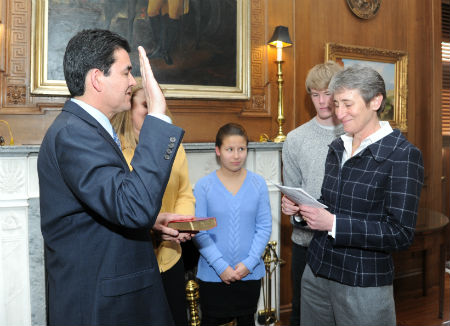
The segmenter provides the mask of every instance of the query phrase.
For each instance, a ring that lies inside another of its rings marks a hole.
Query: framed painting
[[[332,60],[344,66],[358,64],[372,67],[382,76],[385,82],[387,96],[385,109],[380,118],[389,121],[392,126],[398,128],[403,132],[407,132],[407,118],[406,114],[407,98],[407,72],[408,58],[406,52],[379,49],[375,48],[340,44],[334,43],[327,43],[325,51],[325,61]]]
[[[140,0],[37,0],[33,2],[32,54],[31,93],[41,95],[69,95],[64,79],[63,68],[63,58],[66,45],[72,36],[84,29],[94,28],[109,29],[127,38],[132,49],[130,53],[134,77],[140,78],[137,46],[141,45],[146,49],[153,71],[167,98],[243,99],[250,98],[250,17],[248,0],[180,0],[176,1]]]

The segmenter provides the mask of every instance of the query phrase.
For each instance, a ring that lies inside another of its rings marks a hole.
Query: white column
[[[0,156],[0,163],[0,271],[0,324],[7,325],[31,325],[31,316],[29,270],[28,239],[28,178],[29,174],[28,167],[28,158],[25,156],[12,157]]]

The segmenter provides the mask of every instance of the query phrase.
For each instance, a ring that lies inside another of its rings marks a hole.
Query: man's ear
[[[88,75],[87,80],[90,84],[97,92],[101,92],[103,88],[103,81],[104,75],[102,71],[96,68],[95,69],[91,69],[88,73]]]

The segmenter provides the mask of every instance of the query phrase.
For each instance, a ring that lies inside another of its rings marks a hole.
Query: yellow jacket
[[[162,201],[160,213],[169,212],[184,215],[195,215],[195,198],[193,194],[188,174],[188,166],[184,147],[180,145],[175,158],[170,176]],[[170,241],[162,241],[159,246],[155,250],[160,270],[160,272],[164,272],[168,270],[177,263],[181,256],[181,248],[180,244]],[[130,164],[134,154],[134,149],[130,148],[126,148],[122,151],[131,171],[132,168]],[[121,138],[122,145],[123,143]]]

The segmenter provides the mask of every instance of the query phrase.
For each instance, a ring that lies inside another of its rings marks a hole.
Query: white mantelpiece
[[[39,150],[39,146],[7,146],[0,148],[0,279],[0,325],[45,325],[45,286],[43,260],[43,242],[40,230],[39,207],[38,202],[39,192],[37,170],[37,157]],[[269,190],[273,222],[271,239],[280,243],[280,195],[278,190],[272,183],[281,183],[281,144],[269,143],[250,143],[246,167],[250,170],[261,175],[266,179]],[[215,156],[213,143],[185,143],[185,147],[189,166],[189,174],[193,187],[200,178],[218,168]],[[276,297],[279,298],[279,278],[276,292],[274,283],[272,287],[272,293],[277,293]],[[261,297],[258,310],[263,309]],[[276,250],[279,256],[279,244]],[[275,302],[278,309],[280,302]]]
[[[31,298],[29,234],[29,198],[38,197],[37,169],[36,169],[38,146],[18,146],[14,147],[0,147],[0,253],[1,259],[0,264],[0,325],[31,325]]]

